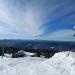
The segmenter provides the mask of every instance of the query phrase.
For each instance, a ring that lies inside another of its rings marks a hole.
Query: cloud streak
[[[40,39],[53,40],[54,40],[57,41],[55,40],[60,41],[75,41],[75,37],[73,37],[73,32],[74,34],[73,30],[67,29],[63,29],[65,30],[59,30],[50,34],[49,34],[44,37],[40,37]]]
[[[31,39],[35,38],[36,39],[44,37],[42,38],[47,39],[49,36],[52,40],[54,37],[54,39],[58,38],[56,39],[60,38],[58,37],[62,38],[68,34],[68,33],[66,33],[66,34],[62,36],[60,35],[60,36],[56,34],[58,34],[64,32],[64,30],[65,28],[66,32],[67,32],[68,27],[69,28],[71,31],[71,28],[73,25],[74,23],[75,25],[75,1],[73,0],[61,0],[63,1],[59,0],[55,1],[56,0],[35,0],[37,1],[33,0],[10,0],[12,1],[8,0],[0,0],[0,21],[1,21],[7,24],[9,26],[7,27],[11,29],[10,30],[6,28],[5,27],[4,25],[2,30],[1,26],[0,25],[1,32],[5,33],[7,30],[7,34],[9,34],[9,33],[14,35],[19,34],[17,35],[21,35],[26,38],[30,37]],[[70,33],[71,32],[72,35],[72,32],[70,31],[68,32]],[[67,27],[65,26],[66,24],[67,26]],[[48,36],[45,35],[49,34],[48,35]],[[62,31],[59,30],[61,29]],[[68,26],[69,24],[69,27]]]

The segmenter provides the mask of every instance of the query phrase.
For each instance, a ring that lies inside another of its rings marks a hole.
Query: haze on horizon
[[[75,41],[75,37],[74,37],[71,35],[75,32],[73,32],[73,28],[75,24],[75,0],[0,0],[0,39],[34,39],[49,40],[53,40],[70,41]]]

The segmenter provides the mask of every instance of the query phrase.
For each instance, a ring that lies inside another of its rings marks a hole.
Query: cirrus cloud
[[[69,35],[68,39],[69,38],[72,39],[69,34],[72,34],[71,27],[72,29],[73,24],[75,24],[75,1],[73,0],[61,0],[63,1],[59,0],[55,1],[56,0],[10,0],[12,1],[8,0],[0,0],[0,21],[6,23],[1,25],[3,25],[3,26],[2,28],[0,23],[0,28],[2,33],[0,33],[1,36],[1,34],[3,35],[7,34],[11,34],[11,36],[15,36],[21,38],[21,39],[23,38],[27,39],[28,37],[32,39],[34,38],[35,39],[39,39],[41,38],[48,39],[46,38],[51,39],[56,39],[61,38],[61,40],[66,40],[62,37],[65,37]],[[60,34],[62,33],[64,33],[62,32],[67,32],[63,35]],[[5,24],[9,25],[7,26],[8,28],[5,27]],[[69,30],[66,29],[70,28],[69,29]],[[60,30],[61,27],[61,32]],[[47,34],[48,32],[48,36]],[[9,38],[11,38],[10,36]]]

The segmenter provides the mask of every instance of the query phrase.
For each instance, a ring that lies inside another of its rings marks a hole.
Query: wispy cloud
[[[10,0],[12,1],[8,0],[0,0],[0,21],[4,22],[4,23],[8,24],[8,29],[3,27],[3,30],[0,25],[1,32],[5,33],[7,30],[7,34],[9,34],[9,33],[14,35],[18,34],[18,35],[22,35],[23,37],[28,38],[28,37],[37,39],[41,37],[41,38],[44,37],[42,38],[47,39],[49,36],[49,39],[56,39],[60,38],[63,39],[64,35],[66,38],[66,34],[68,36],[70,34],[72,34],[71,30],[67,30],[66,27],[64,31],[62,28],[62,26],[63,25],[66,25],[66,23],[68,27],[68,24],[71,25],[75,24],[75,1],[73,0],[61,0],[63,1],[59,0],[55,1],[56,0]],[[60,22],[56,22],[61,20],[63,23],[62,25]],[[67,32],[63,35],[60,34],[64,32],[66,31]],[[55,28],[59,31],[55,31],[54,27],[57,27]],[[47,37],[45,34],[49,33]],[[60,31],[60,27],[62,30],[63,31]],[[14,30],[11,31],[11,29],[12,29]],[[53,22],[54,24],[54,25],[52,24]],[[20,36],[18,37],[22,38]],[[48,25],[46,24],[49,23]],[[69,27],[71,27],[70,25]],[[58,26],[59,25],[61,26]],[[64,27],[66,26],[63,26]],[[10,28],[10,31],[9,29]]]
[[[40,38],[40,39],[53,40],[59,40],[62,41],[60,40],[65,41],[75,41],[75,37],[73,35],[75,32],[72,32],[74,31],[69,29],[65,29],[63,30],[59,30],[50,34],[49,34],[44,37]]]
[[[39,14],[38,7],[39,6],[34,6],[34,5],[33,1],[32,3],[27,2],[25,8],[23,9],[21,11],[21,7],[22,5],[21,3],[18,7],[17,5],[19,1],[17,0],[13,0],[17,2],[13,2],[17,4],[15,4],[17,6],[13,6],[15,5],[11,3],[9,0],[5,1],[6,0],[3,1],[1,0],[0,5],[1,3],[0,9],[1,7],[0,12],[0,20],[5,22],[9,24],[13,27],[18,31],[24,33],[25,35],[38,36],[42,34],[43,34],[43,30],[44,29],[40,28],[43,22],[42,23],[43,18],[42,14],[44,13],[40,12]],[[25,9],[25,12],[24,10]]]

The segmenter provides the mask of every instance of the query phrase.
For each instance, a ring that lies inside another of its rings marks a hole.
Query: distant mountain
[[[43,49],[49,49],[51,47],[63,47],[72,48],[70,49],[75,48],[75,42],[68,42],[60,41],[56,41],[42,40],[0,40],[0,47],[13,47],[22,48],[31,47]]]

